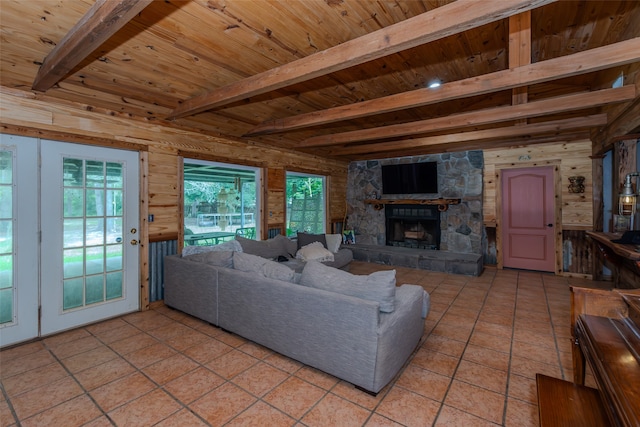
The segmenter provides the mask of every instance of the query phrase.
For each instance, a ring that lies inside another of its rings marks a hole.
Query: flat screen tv
[[[419,163],[382,165],[382,178],[383,194],[410,194],[433,193],[438,193],[437,166],[437,162],[423,162]]]

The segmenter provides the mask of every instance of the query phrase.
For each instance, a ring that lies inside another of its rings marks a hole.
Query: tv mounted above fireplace
[[[438,185],[437,162],[423,162],[419,163],[398,164],[388,165],[382,165],[382,190],[383,194],[409,194],[438,193]]]

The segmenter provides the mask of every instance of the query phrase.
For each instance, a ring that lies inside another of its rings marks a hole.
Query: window
[[[319,234],[325,233],[326,216],[325,211],[325,182],[326,180],[324,176],[305,174],[301,173],[287,172],[286,177],[286,199],[287,203],[286,222],[287,236],[295,235],[298,231]]]
[[[259,168],[236,165],[184,159],[184,238],[185,246],[217,244],[234,239],[236,234],[249,238],[255,239],[260,235],[259,230],[260,221],[257,217],[259,202],[258,190],[259,186]]]

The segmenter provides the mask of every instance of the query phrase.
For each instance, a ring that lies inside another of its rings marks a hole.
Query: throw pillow
[[[327,261],[334,261],[334,255],[330,251],[323,247],[320,242],[314,242],[307,245],[297,251],[296,258],[304,261],[315,260],[320,262]]]
[[[233,257],[234,251],[211,251],[199,253],[188,255],[184,258],[191,261],[206,263],[215,266],[229,268],[233,268]]]
[[[327,247],[326,238],[324,234],[316,234],[304,233],[298,232],[297,234],[298,250],[314,242],[320,242],[326,249]]]
[[[294,282],[296,278],[294,271],[287,267],[278,263],[256,255],[246,254],[248,253],[235,252],[233,255],[233,268],[241,271],[255,273],[262,275],[263,277],[290,282]]]
[[[336,254],[339,250],[342,242],[342,235],[340,234],[326,234],[325,238],[326,238],[327,249],[331,252]]]
[[[354,275],[344,271],[331,267],[327,266],[316,261],[308,261],[304,268],[300,280],[300,284],[306,286],[334,292],[374,301],[379,302],[381,312],[392,312],[395,308],[396,274],[395,270],[391,270],[375,272],[368,275]]]
[[[280,255],[286,256],[287,254],[280,240],[271,239],[263,241],[258,241],[238,236],[234,237],[239,243],[243,250],[243,252],[269,259],[275,259]]]
[[[215,251],[235,251],[242,252],[242,247],[239,243],[234,240],[226,242],[216,245],[196,246],[187,246],[182,249],[182,256],[184,257],[189,255],[208,252]]]
[[[273,238],[274,242],[279,242],[282,247],[284,252],[283,256],[290,258],[294,258],[296,253],[298,249],[297,242],[280,234],[278,234]]]

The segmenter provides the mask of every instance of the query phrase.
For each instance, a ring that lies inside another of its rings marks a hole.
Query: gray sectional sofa
[[[378,272],[368,276],[358,276],[312,261],[306,262],[300,274],[281,264],[240,252],[225,252],[182,256],[176,255],[165,257],[165,304],[225,329],[291,358],[338,377],[372,393],[377,393],[393,379],[416,347],[423,333],[424,319],[428,310],[428,296],[421,287],[414,285],[395,286],[395,271]]]

